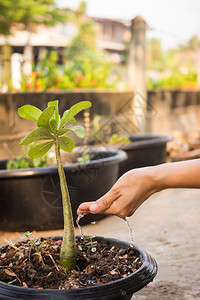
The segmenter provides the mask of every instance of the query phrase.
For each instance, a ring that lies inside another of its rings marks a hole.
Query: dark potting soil
[[[11,284],[26,287],[44,289],[64,289],[83,288],[89,286],[99,285],[120,279],[129,275],[137,270],[142,264],[139,257],[135,256],[133,248],[123,249],[114,247],[109,247],[105,244],[96,242],[92,237],[77,240],[77,253],[78,251],[77,264],[75,270],[69,271],[59,266],[59,258],[60,248],[62,241],[60,240],[57,241],[53,238],[45,238],[29,239],[18,242],[14,245],[10,244],[0,248],[0,280]]]

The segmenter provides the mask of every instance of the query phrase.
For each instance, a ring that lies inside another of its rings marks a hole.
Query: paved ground
[[[152,196],[150,200],[143,204],[141,208],[128,220],[133,229],[135,244],[152,255],[157,261],[159,268],[158,274],[153,283],[151,283],[145,288],[134,294],[132,300],[181,300],[200,299],[200,190],[187,190],[182,189],[178,190],[167,190]],[[91,224],[83,226],[83,233],[107,236],[129,241],[129,231],[124,221],[114,216],[110,216],[98,222],[94,225]],[[5,244],[5,238],[10,239],[14,242],[18,239],[21,233],[10,233],[0,232],[0,245]],[[47,232],[36,232],[34,236],[47,235],[62,235],[62,230]],[[77,228],[77,235],[79,232]]]

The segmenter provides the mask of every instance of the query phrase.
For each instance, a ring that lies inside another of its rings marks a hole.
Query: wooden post
[[[134,113],[134,117],[139,133],[143,133],[147,131],[147,116],[146,112],[147,104],[146,76],[146,67],[145,63],[146,55],[146,44],[145,37],[147,25],[143,18],[138,16],[132,20],[131,25],[131,39],[129,51],[128,71],[130,88],[134,90],[135,94],[134,99],[134,105],[133,109]]]
[[[30,44],[26,44],[28,45],[25,45],[24,50],[24,54],[23,61],[24,59],[23,67],[23,71],[26,76],[30,76],[32,72],[32,65],[33,59],[32,50],[32,46]]]
[[[10,89],[11,85],[11,57],[12,49],[10,45],[6,42],[3,46],[2,44],[2,62],[3,66],[2,83],[2,90],[3,92],[7,92]]]
[[[23,71],[26,76],[30,76],[32,72],[33,55],[33,48],[31,44],[31,31],[30,26],[28,26],[27,31],[27,42],[25,46],[24,45],[23,62]]]
[[[197,85],[199,89],[200,87],[200,42],[197,49]]]
[[[90,114],[89,109],[88,111],[84,111],[83,115],[84,117],[84,125],[86,132],[84,140],[84,145],[87,145],[88,143],[90,131]]]
[[[45,52],[46,48],[44,46],[40,46],[42,47],[39,47],[38,56],[38,62],[39,62],[43,59],[45,58]]]

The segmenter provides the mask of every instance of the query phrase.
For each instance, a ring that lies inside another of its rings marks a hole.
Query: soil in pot
[[[77,266],[75,270],[71,272],[60,269],[58,262],[59,251],[62,237],[40,239],[27,242],[27,241],[13,245],[5,246],[0,249],[0,278],[4,279],[7,283],[0,281],[0,300],[11,299],[22,299],[53,300],[57,299],[62,300],[97,300],[130,300],[133,294],[145,286],[153,280],[157,272],[157,266],[156,262],[150,255],[134,245],[120,240],[98,236],[94,237],[86,237],[82,236],[77,238],[78,255]],[[32,288],[26,288],[32,284]],[[56,290],[51,287],[58,287]],[[38,274],[38,269],[42,272]]]
[[[127,249],[123,249],[97,242],[92,237],[78,238],[77,245],[78,255],[76,269],[72,271],[59,267],[59,257],[61,241],[54,238],[42,238],[34,239],[30,238],[27,240],[18,242],[14,245],[6,245],[0,249],[0,277],[3,282],[25,287],[43,289],[66,289],[83,288],[89,286],[95,286],[114,281],[127,276],[139,269],[142,263],[140,258],[136,256],[133,246]]]

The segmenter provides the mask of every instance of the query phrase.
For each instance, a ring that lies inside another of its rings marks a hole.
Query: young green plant
[[[54,144],[55,148],[56,158],[57,163],[63,204],[64,228],[63,239],[60,254],[60,265],[70,270],[74,269],[76,262],[77,255],[76,248],[73,219],[69,194],[64,171],[61,160],[60,149],[61,149],[67,152],[71,152],[75,145],[74,140],[68,135],[71,133],[75,133],[78,137],[83,138],[85,135],[85,129],[81,126],[74,126],[67,128],[63,126],[70,122],[76,123],[74,116],[84,109],[90,108],[91,104],[89,101],[82,101],[74,105],[68,110],[66,110],[61,119],[60,117],[58,107],[58,101],[59,100],[48,102],[48,107],[43,111],[32,105],[25,105],[19,108],[18,111],[19,116],[25,119],[31,120],[36,122],[38,128],[32,131],[21,141],[21,145],[28,145],[37,141],[43,141],[40,144],[31,148],[28,153],[31,159],[40,157],[47,153]]]

